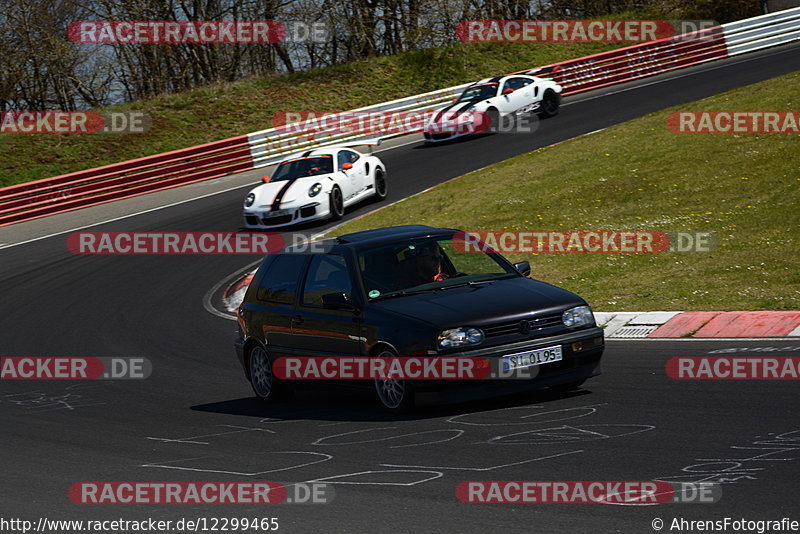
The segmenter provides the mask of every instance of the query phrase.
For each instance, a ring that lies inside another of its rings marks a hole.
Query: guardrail
[[[8,187],[0,189],[0,226],[219,177],[275,163],[287,154],[335,142],[351,141],[366,136],[360,132],[322,132],[316,127],[302,123],[291,128],[272,128],[207,144]],[[800,7],[719,26],[693,33],[631,46],[525,71],[552,78],[564,87],[564,94],[572,94],[617,84],[734,55],[746,53],[800,39]],[[441,108],[470,84],[464,84],[348,111],[347,115],[385,111],[422,112]],[[369,136],[380,135],[380,130],[371,130]],[[384,137],[407,134],[387,133]]]

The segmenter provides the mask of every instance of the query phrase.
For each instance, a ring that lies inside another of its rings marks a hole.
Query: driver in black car
[[[410,270],[401,280],[401,285],[406,288],[447,279],[449,275],[443,271],[442,265],[442,261],[444,257],[444,252],[436,242],[430,242],[409,250],[411,258],[411,265]]]

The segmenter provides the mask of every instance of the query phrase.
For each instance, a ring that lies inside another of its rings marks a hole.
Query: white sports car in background
[[[467,87],[460,96],[450,105],[436,112],[424,126],[423,131],[426,142],[439,142],[471,134],[503,130],[502,124],[510,118],[527,114],[535,114],[543,118],[555,116],[559,109],[562,87],[551,79],[521,74],[510,75],[483,79]]]
[[[347,207],[371,196],[381,200],[387,197],[386,166],[379,158],[361,153],[349,147],[364,145],[379,145],[381,140],[356,142],[348,145],[335,145],[320,147],[291,155],[278,164],[271,177],[264,177],[264,183],[251,190],[246,196],[244,203],[245,228],[276,228],[324,218],[340,219]]]

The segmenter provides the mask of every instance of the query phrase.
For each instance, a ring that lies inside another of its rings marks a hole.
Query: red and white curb
[[[223,293],[222,298],[223,308],[228,312],[236,316],[237,311],[243,300],[250,283],[255,275],[256,270],[249,272],[232,284],[227,287]]]
[[[800,311],[702,311],[680,312],[598,312],[594,314],[598,325],[605,328],[605,337],[611,339],[642,338],[749,338],[772,337],[800,337]]]

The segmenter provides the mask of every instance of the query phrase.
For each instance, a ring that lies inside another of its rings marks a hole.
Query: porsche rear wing
[[[560,70],[560,66],[556,65],[555,66],[551,66],[535,68],[530,70],[523,71],[516,74],[523,74],[531,76],[551,75]]]
[[[282,159],[287,160],[294,159],[298,157],[304,157],[312,152],[316,150],[336,147],[347,148],[362,146],[370,146],[370,155],[372,152],[372,147],[380,145],[382,142],[382,138],[376,138],[372,139],[356,140],[348,142],[333,143],[326,145],[322,145],[313,148],[309,148],[299,152],[291,154]]]

